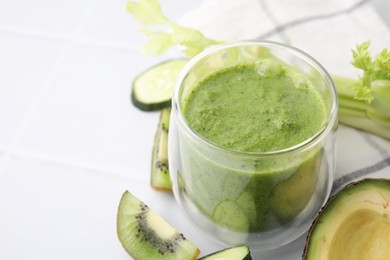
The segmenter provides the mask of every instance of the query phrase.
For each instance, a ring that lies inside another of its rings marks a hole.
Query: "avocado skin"
[[[312,259],[309,254],[312,240],[311,239],[312,235],[316,228],[318,224],[323,222],[322,217],[328,214],[332,214],[332,209],[337,207],[338,199],[344,195],[344,194],[348,195],[348,193],[354,190],[371,185],[372,186],[379,186],[382,188],[384,187],[390,191],[390,179],[382,178],[365,178],[358,181],[352,182],[346,185],[339,191],[331,197],[329,199],[325,205],[321,209],[312,223],[307,235],[305,247],[302,256],[302,260],[308,260]]]

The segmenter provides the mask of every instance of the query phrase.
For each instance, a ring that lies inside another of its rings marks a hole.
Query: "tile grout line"
[[[4,154],[0,158],[0,174],[1,171],[9,160],[12,153],[12,151],[22,137],[26,130],[29,124],[32,120],[36,110],[38,106],[49,90],[54,79],[60,70],[61,67],[68,55],[68,54],[75,45],[72,40],[79,34],[80,34],[86,25],[91,16],[92,10],[93,5],[91,0],[89,3],[89,7],[86,11],[86,13],[80,22],[78,27],[74,31],[67,44],[63,48],[60,52],[59,56],[42,85],[43,85],[39,91],[35,96],[30,106],[27,111],[23,117],[19,126],[14,135],[11,139],[8,146],[4,150]]]
[[[101,174],[103,176],[113,176],[117,178],[123,178],[121,179],[131,180],[139,182],[144,182],[140,179],[134,178],[127,178],[123,176],[129,176],[126,171],[114,170],[100,167],[96,167],[92,164],[85,163],[81,162],[77,162],[69,160],[59,158],[59,157],[43,155],[30,152],[13,150],[8,153],[21,158],[31,159],[35,161],[40,161],[46,163],[52,163],[58,165],[62,167],[73,168],[84,170]]]
[[[51,34],[37,31],[25,30],[18,28],[0,26],[0,33],[7,34],[23,36],[28,37],[38,38],[52,41],[63,42],[72,42],[75,46],[79,45],[80,46],[94,46],[102,48],[107,49],[118,51],[131,52],[139,52],[139,49],[126,44],[105,41],[93,40],[95,41],[87,40],[73,39],[69,36],[58,34]]]

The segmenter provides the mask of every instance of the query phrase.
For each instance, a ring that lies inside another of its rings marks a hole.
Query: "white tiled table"
[[[51,0],[1,0],[0,5],[0,259],[129,259],[116,237],[116,220],[117,206],[122,193],[127,189],[142,199],[202,249],[203,255],[222,248],[204,237],[187,221],[176,204],[171,194],[153,191],[149,185],[150,157],[159,113],[145,113],[134,108],[129,102],[130,84],[135,75],[166,57],[157,58],[140,55],[138,51],[146,41],[138,32],[140,25],[125,13],[126,1]],[[199,4],[200,0],[192,1],[162,0],[164,11],[171,19],[176,19]],[[261,254],[266,258],[272,256],[276,259],[299,259],[304,238],[302,238],[281,249]]]

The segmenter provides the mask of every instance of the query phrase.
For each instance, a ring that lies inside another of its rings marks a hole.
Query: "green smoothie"
[[[255,153],[281,150],[301,143],[320,131],[325,125],[327,114],[324,102],[309,80],[300,72],[273,59],[266,59],[256,63],[240,64],[217,71],[200,81],[182,103],[183,114],[189,126],[199,135],[218,146],[235,151]],[[238,231],[255,231],[271,229],[290,221],[303,210],[311,198],[316,186],[322,157],[322,148],[313,149],[296,156],[277,158],[264,158],[258,159],[254,156],[242,159],[240,163],[233,163],[227,158],[222,163],[218,155],[206,155],[191,145],[182,145],[183,154],[190,154],[182,160],[182,172],[180,176],[183,188],[196,206],[212,221],[223,227]]]
[[[293,146],[311,137],[323,127],[326,119],[326,108],[321,98],[310,83],[296,72],[283,67],[279,64],[271,61],[264,61],[258,64],[247,64],[228,68],[213,74],[201,82],[193,89],[186,102],[183,111],[189,126],[209,141],[226,148],[248,152],[266,152],[278,150]]]

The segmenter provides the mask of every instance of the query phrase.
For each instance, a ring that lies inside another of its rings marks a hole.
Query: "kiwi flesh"
[[[172,191],[172,184],[170,178],[168,158],[168,134],[169,130],[170,114],[171,110],[172,109],[169,108],[161,110],[160,117],[157,130],[155,137],[153,149],[152,154],[151,177],[151,186],[155,189],[163,191]]]
[[[144,203],[129,192],[125,191],[119,204],[117,218],[117,234],[120,241],[125,250],[136,260],[153,259],[176,259],[189,260],[196,259],[200,252],[198,248],[185,238],[182,234],[177,231]]]

